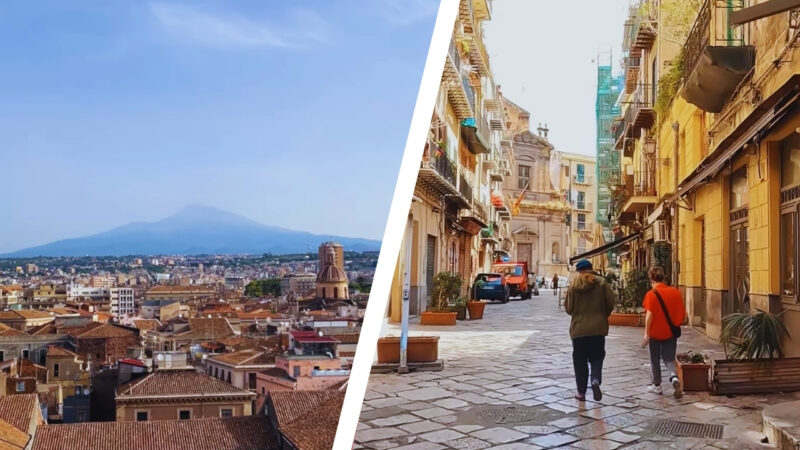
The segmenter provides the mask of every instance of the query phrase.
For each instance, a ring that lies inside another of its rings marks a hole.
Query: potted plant
[[[466,320],[467,316],[467,300],[463,297],[458,297],[453,303],[450,307],[451,311],[455,311],[457,315],[457,320]]]
[[[463,281],[460,275],[454,273],[442,272],[434,277],[432,292],[427,311],[421,313],[420,318],[422,325],[456,325],[457,313],[452,310],[451,306],[456,303],[461,296]]]
[[[435,362],[438,358],[438,336],[408,336],[406,355],[408,363],[426,363]],[[400,362],[400,337],[388,336],[379,339],[377,348],[379,364],[395,364]]]
[[[708,355],[692,351],[688,351],[678,355],[676,359],[677,373],[682,387],[684,391],[709,391],[711,362]]]
[[[637,297],[640,293],[643,300],[644,293],[641,293],[640,284],[638,283],[639,277],[635,272],[642,269],[634,269],[628,273],[627,279],[628,283],[624,287],[620,287],[618,277],[613,273],[609,273],[605,275],[606,280],[618,294],[618,300],[612,313],[608,318],[609,325],[637,327],[641,321],[640,317],[642,315],[638,312]]]
[[[470,319],[473,320],[482,319],[485,309],[486,303],[482,301],[474,299],[472,299],[466,304]],[[477,283],[485,284],[485,280],[478,280],[475,285],[481,286]]]
[[[800,391],[800,358],[785,358],[782,345],[785,341],[791,338],[785,325],[782,321],[780,315],[759,310],[755,313],[737,313],[726,316],[723,320],[723,327],[720,339],[726,354],[726,360],[713,360],[712,365],[712,389],[715,394],[736,394],[785,392]]]

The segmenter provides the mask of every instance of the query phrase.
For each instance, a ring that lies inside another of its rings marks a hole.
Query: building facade
[[[111,314],[117,317],[127,315],[132,315],[134,312],[134,288],[129,288],[116,287],[109,289],[110,301],[110,310]]]

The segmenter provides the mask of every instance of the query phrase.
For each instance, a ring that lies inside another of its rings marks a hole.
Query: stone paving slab
[[[646,393],[650,370],[648,350],[640,348],[642,328],[611,327],[606,343],[607,358],[604,365],[603,398],[600,402],[575,400],[568,315],[557,310],[554,296],[544,293],[532,300],[487,305],[484,320],[460,321],[456,327],[425,327],[412,320],[411,335],[439,335],[439,355],[445,362],[444,371],[404,374],[372,374],[366,395],[354,448],[374,449],[528,449],[551,448],[604,449],[717,448],[744,449],[770,447],[762,443],[761,410],[768,406],[800,399],[800,395],[714,396],[708,393],[687,393],[679,401],[672,397],[671,387],[665,385],[665,395]],[[649,430],[660,418],[724,425],[723,439],[719,441],[698,438],[656,435]],[[694,330],[686,329],[679,343],[679,351],[695,350],[721,357],[721,347]],[[399,335],[398,327],[389,324],[390,334]]]

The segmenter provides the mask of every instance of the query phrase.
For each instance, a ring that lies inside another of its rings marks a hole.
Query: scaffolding
[[[620,115],[620,109],[617,101],[622,89],[624,78],[620,75],[614,75],[612,68],[613,57],[610,49],[598,52],[596,107],[597,140],[596,142],[597,160],[596,168],[597,172],[597,221],[603,228],[604,237],[606,242],[611,242],[614,238],[610,219],[613,212],[609,210],[611,206],[611,187],[620,181],[620,153],[614,147],[612,132],[613,121]],[[616,261],[610,260],[611,266],[615,266]]]

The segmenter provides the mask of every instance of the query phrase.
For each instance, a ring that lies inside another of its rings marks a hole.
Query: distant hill
[[[89,236],[62,240],[5,254],[0,257],[73,256],[115,256],[151,254],[182,254],[186,255],[209,254],[257,254],[268,253],[279,254],[315,251],[320,243],[330,240],[338,241],[349,251],[375,251],[380,249],[380,241],[366,239],[318,235],[265,225],[242,216],[211,207],[193,205],[184,208],[171,216],[155,222],[135,222],[104,232]]]

